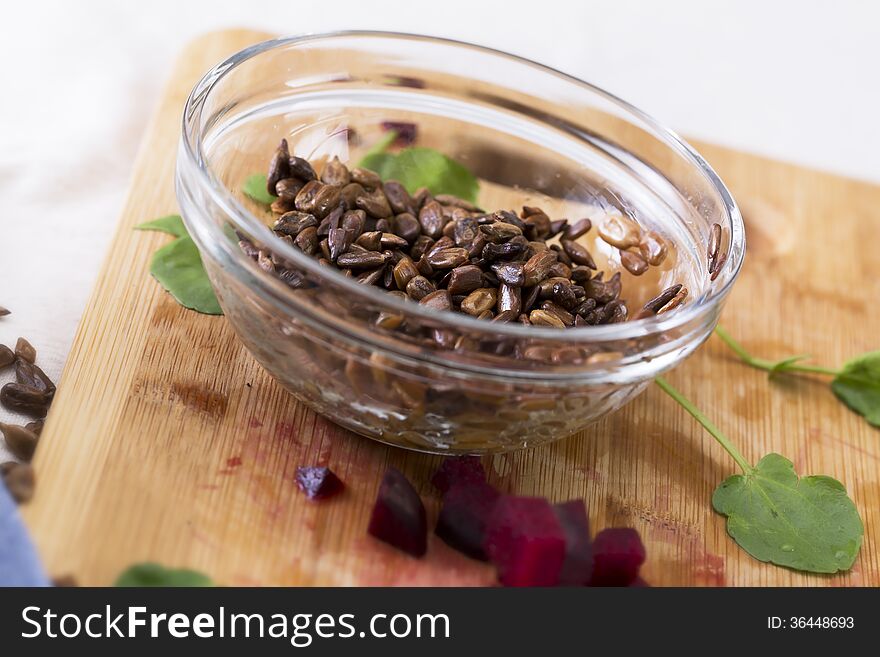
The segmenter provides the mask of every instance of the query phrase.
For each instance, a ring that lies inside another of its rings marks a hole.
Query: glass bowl
[[[273,40],[249,47],[214,67],[195,87],[186,103],[176,173],[177,196],[185,222],[197,245],[227,319],[250,352],[292,394],[329,419],[360,434],[396,446],[436,453],[487,453],[530,447],[572,434],[629,402],[656,376],[680,363],[709,336],[740,268],[746,244],[741,216],[727,189],[706,162],[682,140],[637,109],[598,88],[547,67],[502,52],[458,42],[412,35],[368,32],[345,32]],[[247,177],[264,171],[281,137],[288,140],[291,152],[317,163],[336,156],[353,166],[382,135],[384,122],[415,123],[419,145],[435,148],[469,168],[480,180],[478,203],[489,210],[541,205],[553,219],[589,217],[596,221],[621,213],[663,236],[670,248],[665,264],[637,278],[622,268],[616,250],[595,237],[595,228],[583,238],[602,270],[622,272],[623,295],[634,309],[672,283],[683,283],[690,291],[685,303],[669,313],[612,324],[564,329],[485,321],[459,313],[436,311],[363,283],[306,255],[271,232],[272,212],[241,192]],[[714,281],[709,278],[706,253],[713,225],[722,226],[721,252],[727,256]],[[283,264],[286,280],[267,273],[239,247],[241,240],[262,252],[264,262]]]

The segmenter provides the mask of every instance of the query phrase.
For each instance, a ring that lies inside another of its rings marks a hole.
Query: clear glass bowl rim
[[[704,318],[723,300],[739,274],[745,254],[745,232],[741,214],[727,187],[701,155],[674,132],[631,104],[597,86],[546,65],[500,50],[453,39],[399,32],[360,30],[337,31],[275,38],[254,44],[232,55],[209,70],[194,87],[186,101],[183,111],[181,149],[197,178],[196,182],[225,213],[234,224],[307,272],[317,280],[326,281],[345,292],[407,315],[413,315],[452,328],[518,339],[536,339],[566,343],[593,343],[640,338],[667,332]],[[424,41],[472,50],[534,68],[580,87],[603,98],[644,124],[654,136],[686,158],[707,178],[722,200],[730,235],[727,259],[717,282],[700,298],[679,308],[676,312],[615,324],[561,329],[492,322],[449,311],[438,312],[409,301],[399,299],[378,288],[361,284],[282,241],[235,197],[208,165],[200,125],[205,101],[213,88],[222,78],[239,65],[268,51],[307,42],[352,37]],[[244,254],[228,241],[216,225],[212,225],[213,245],[223,249],[226,261],[246,268],[250,263]],[[284,290],[286,299],[293,308],[298,306],[294,290]],[[278,300],[278,293],[270,295]]]

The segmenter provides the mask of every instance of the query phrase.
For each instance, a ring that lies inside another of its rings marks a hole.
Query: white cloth
[[[689,135],[880,182],[880,129],[880,85],[874,84],[880,53],[880,11],[875,3],[839,0],[832,7],[802,1],[705,3],[700,0],[670,0],[660,3],[637,0],[544,0],[539,3],[469,0],[417,3],[405,0],[340,0],[330,3],[283,0],[152,0],[148,3],[43,1],[4,3],[0,34],[0,302],[14,313],[0,320],[0,343],[12,345],[19,334],[28,337],[38,350],[38,363],[57,381],[116,221],[138,142],[177,52],[194,35],[222,27],[247,26],[279,33],[319,32],[340,29],[398,30],[452,37],[516,52],[601,85]],[[11,418],[0,408],[0,421]],[[0,443],[0,462],[7,455]]]

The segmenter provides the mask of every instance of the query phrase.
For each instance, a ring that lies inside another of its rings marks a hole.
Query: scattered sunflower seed
[[[0,477],[7,488],[12,498],[19,504],[24,504],[32,499],[35,487],[35,479],[32,467],[28,464],[12,462],[0,463]]]
[[[0,431],[3,435],[7,446],[10,452],[17,458],[29,462],[32,458],[38,442],[38,435],[32,432],[25,427],[10,424],[0,423]]]
[[[19,337],[15,346],[15,356],[20,359],[27,361],[34,364],[36,360],[36,350],[26,339]]]

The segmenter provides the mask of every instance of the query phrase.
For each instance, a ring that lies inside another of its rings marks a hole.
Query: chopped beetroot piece
[[[486,473],[479,458],[475,456],[461,456],[446,458],[432,477],[432,484],[444,494],[454,487],[461,485],[486,483]]]
[[[420,78],[404,76],[398,76],[393,78],[393,82],[398,86],[420,89],[425,88],[426,85],[424,80]]]
[[[611,586],[626,587],[633,583],[638,577],[640,567],[646,559],[646,552],[637,530],[630,528],[609,528],[603,530],[596,535],[593,544],[594,567],[590,586]]]
[[[423,556],[427,548],[427,524],[425,507],[416,491],[404,475],[394,468],[388,468],[381,483],[368,527],[369,534],[397,548],[414,556]]]
[[[455,549],[475,559],[486,561],[488,558],[484,548],[487,523],[500,495],[496,489],[484,482],[477,482],[453,486],[444,496],[435,532],[442,540]]]
[[[296,473],[296,480],[299,487],[306,495],[309,499],[316,500],[328,498],[342,491],[344,487],[343,482],[327,467],[302,466],[297,468]]]
[[[497,502],[490,517],[487,529],[485,548],[490,560],[497,567],[499,580],[504,586],[552,586],[557,584],[565,556],[565,534],[550,503],[542,498],[503,496]]]
[[[396,132],[396,137],[394,141],[394,145],[399,146],[408,146],[414,143],[417,138],[417,125],[410,122],[384,121],[381,123],[383,130],[388,131],[392,130]]]
[[[639,576],[633,582],[629,584],[629,587],[645,588],[649,588],[652,586]]]
[[[565,535],[566,541],[565,557],[558,582],[559,586],[585,586],[589,584],[593,568],[592,542],[590,536],[589,522],[585,505],[581,499],[575,499],[567,502],[554,505],[554,510]]]

